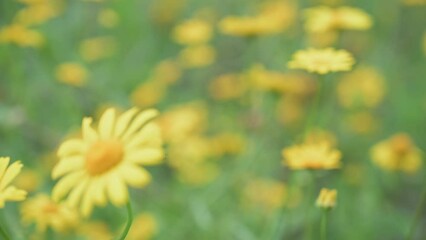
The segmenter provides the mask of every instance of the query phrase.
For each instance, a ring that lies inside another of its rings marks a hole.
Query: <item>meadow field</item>
[[[426,0],[47,0],[0,0],[0,239],[93,240],[124,239],[133,240],[335,240],[426,240],[426,180],[424,158],[426,140]]]

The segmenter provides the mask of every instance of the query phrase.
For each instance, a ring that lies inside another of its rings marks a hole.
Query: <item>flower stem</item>
[[[0,224],[0,234],[2,237],[2,239],[9,240],[10,240],[10,239],[6,232]]]
[[[319,239],[323,240],[326,240],[327,238],[327,224],[328,210],[326,209],[324,209],[322,213],[321,222],[320,236],[321,238]]]
[[[410,227],[406,238],[404,239],[409,240],[410,240],[414,238],[416,228],[421,219],[423,211],[424,211],[426,204],[426,187],[425,187],[422,193],[421,198],[416,208],[416,210],[415,215]]]
[[[125,240],[128,233],[131,227],[133,221],[133,217],[131,204],[130,201],[126,204],[128,216],[127,222],[125,228],[121,234],[119,240]]]

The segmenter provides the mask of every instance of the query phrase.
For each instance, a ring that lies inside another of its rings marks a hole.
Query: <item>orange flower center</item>
[[[104,141],[100,141],[92,145],[87,153],[86,158],[86,169],[92,176],[101,174],[106,172],[117,165],[123,159],[124,151],[122,144],[116,140],[108,140]]]
[[[412,144],[411,139],[405,134],[401,134],[394,136],[392,139],[392,146],[394,150],[397,155],[404,155],[410,151]]]
[[[43,207],[44,213],[48,214],[55,213],[58,211],[58,208],[56,204],[52,203],[49,203],[47,204]]]

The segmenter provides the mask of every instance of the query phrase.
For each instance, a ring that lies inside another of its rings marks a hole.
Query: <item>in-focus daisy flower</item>
[[[374,163],[381,168],[385,170],[392,171],[398,171],[398,170],[409,173],[413,173],[417,171],[422,164],[422,159],[421,150],[416,147],[416,146],[408,135],[404,133],[399,133],[386,140],[380,142],[373,146],[370,152],[371,158]]]
[[[9,166],[10,158],[8,157],[0,157],[0,208],[3,208],[5,206],[5,202],[10,201],[21,201],[26,198],[27,192],[23,190],[18,189],[14,186],[10,186],[11,183],[20,172],[23,166],[20,161],[16,161]]]
[[[56,70],[56,78],[61,82],[74,86],[80,86],[84,85],[87,79],[87,75],[88,75],[86,68],[84,68],[81,64],[77,63],[70,62],[68,63],[64,63],[58,66]]]
[[[328,209],[334,208],[336,205],[337,194],[337,190],[333,189],[322,188],[318,197],[316,201],[316,206],[321,208]]]
[[[339,102],[343,107],[348,108],[356,108],[362,107],[373,108],[380,104],[385,94],[385,82],[383,78],[375,69],[371,68],[364,67],[358,69],[343,76],[337,87],[337,93]]]
[[[345,50],[336,50],[332,48],[320,49],[315,49],[311,48],[306,50],[300,50],[293,54],[292,59],[288,64],[288,67],[292,69],[303,69],[310,72],[321,74],[326,74],[330,72],[348,71],[351,70],[355,62],[352,54]]]
[[[341,157],[341,153],[337,149],[333,149],[327,142],[319,142],[317,143],[306,143],[285,148],[282,153],[284,158],[283,164],[294,170],[307,169],[333,169],[340,168],[341,163],[340,161]]]
[[[128,186],[141,188],[147,185],[151,179],[151,175],[140,165],[152,165],[159,164],[163,158],[162,142],[159,128],[156,123],[150,121],[159,114],[157,110],[151,109],[140,112],[138,108],[133,108],[118,116],[114,108],[108,108],[100,118],[99,125],[95,128],[91,127],[92,118],[84,118],[82,125],[82,137],[68,140],[61,144],[58,150],[59,162],[53,169],[51,176],[55,179],[61,178],[53,189],[52,194],[53,200],[58,201],[68,195],[66,202],[70,207],[79,207],[84,217],[90,215],[94,206],[104,206],[109,200],[116,206],[122,206],[128,202]]]
[[[43,194],[39,194],[34,197],[24,202],[21,207],[21,211],[22,221],[27,224],[35,223],[38,232],[46,232],[48,228],[50,228],[57,232],[63,233],[69,231],[74,228],[79,224],[79,218],[78,214],[75,210],[68,207],[63,204],[58,204],[52,201],[48,195]]]
[[[177,43],[185,45],[192,45],[205,44],[211,39],[212,35],[212,29],[211,24],[206,21],[198,19],[191,19],[193,20],[188,20],[182,23],[175,28],[173,32],[173,38]]]

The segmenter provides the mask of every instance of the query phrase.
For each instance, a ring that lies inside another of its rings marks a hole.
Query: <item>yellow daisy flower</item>
[[[116,206],[122,206],[128,202],[128,185],[134,187],[143,187],[151,181],[150,173],[138,165],[150,165],[159,164],[163,158],[162,141],[158,124],[149,121],[158,115],[157,110],[151,109],[140,112],[138,108],[133,108],[118,116],[113,108],[109,108],[104,112],[96,129],[91,126],[92,118],[84,118],[82,124],[82,138],[76,138],[68,140],[61,144],[58,150],[59,161],[52,171],[52,177],[56,179],[61,178],[53,189],[52,196],[55,201],[62,199],[69,193],[66,203],[73,208],[79,206],[83,216],[88,216],[92,211],[94,205],[103,206],[109,200]]]
[[[77,212],[62,204],[58,204],[52,201],[49,196],[43,194],[39,194],[34,197],[23,203],[21,209],[21,213],[23,222],[28,224],[31,223],[35,223],[37,231],[41,232],[45,232],[49,226],[50,227],[57,232],[65,232],[77,226],[79,222]]]
[[[390,138],[380,142],[373,146],[370,151],[370,155],[373,162],[374,163],[381,168],[388,171],[402,171],[408,173],[414,173],[419,170],[422,164],[422,155],[421,151],[413,142],[409,135],[403,133],[399,133],[394,135]]]
[[[10,161],[10,157],[1,157],[0,160],[0,208],[4,207],[6,201],[21,201],[25,199],[27,192],[23,190],[18,189],[14,186],[10,186],[10,184],[15,177],[19,174],[23,166],[19,160],[13,163],[8,167]]]
[[[296,170],[305,169],[335,169],[340,167],[341,163],[340,161],[341,157],[341,153],[337,149],[333,149],[328,143],[324,142],[306,143],[299,145],[295,145],[284,149],[282,153],[284,158],[283,164],[287,165],[290,169]]]
[[[315,49],[311,48],[306,50],[301,50],[297,52],[293,55],[292,60],[288,63],[288,67],[292,69],[303,69],[309,72],[312,72],[320,74],[326,74],[330,72],[348,71],[351,70],[355,62],[352,54],[345,50],[336,50],[332,48],[320,49]]]
[[[316,205],[321,208],[330,209],[335,207],[336,203],[337,194],[337,190],[333,189],[322,188],[318,197],[316,201]]]

